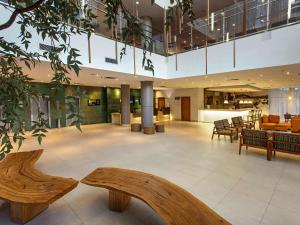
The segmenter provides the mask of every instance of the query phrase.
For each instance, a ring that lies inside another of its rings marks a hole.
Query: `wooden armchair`
[[[241,116],[236,117],[230,118],[232,119],[232,123],[234,127],[237,127],[243,129],[250,129],[255,128],[255,125],[251,122],[247,122],[243,120]]]
[[[238,137],[238,133],[237,129],[231,126],[230,125],[227,119],[225,120],[219,120],[214,122],[214,127],[212,135],[212,141],[214,137],[214,135],[218,135],[218,138],[220,138],[220,135],[227,136],[231,137],[230,138],[231,144],[233,141],[234,136],[236,138]]]
[[[269,137],[267,131],[259,130],[243,129],[240,137],[239,154],[241,154],[241,152],[242,146],[246,146],[246,150],[250,147],[262,149],[267,150],[267,158],[269,161],[271,157],[269,154],[268,147]]]

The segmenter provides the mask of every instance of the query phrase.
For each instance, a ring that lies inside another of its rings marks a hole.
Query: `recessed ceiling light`
[[[139,3],[139,1],[136,1],[137,6]]]
[[[288,71],[287,70],[286,75],[290,75],[290,72]]]

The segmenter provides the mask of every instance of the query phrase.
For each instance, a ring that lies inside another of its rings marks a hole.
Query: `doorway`
[[[163,97],[159,97],[158,100],[158,111],[162,111],[163,108],[165,108],[165,98]]]
[[[181,120],[184,121],[190,121],[191,119],[191,104],[190,97],[181,97]]]

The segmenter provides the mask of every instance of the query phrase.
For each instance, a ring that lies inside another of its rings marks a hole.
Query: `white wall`
[[[282,120],[284,117],[284,113],[289,113],[295,115],[299,115],[300,113],[300,88],[293,88],[287,89],[289,88],[285,88],[283,89],[277,89],[269,90],[268,92],[269,98],[269,102],[270,114],[280,115]],[[291,97],[291,99],[288,98]]]
[[[258,34],[242,38],[236,40],[236,68],[233,67],[234,58],[233,55],[233,41],[208,47],[207,51],[208,59],[208,74],[212,74],[261,68],[279,66],[300,63],[300,45],[298,44],[300,37],[300,24],[289,26]],[[168,58],[167,70],[169,79],[174,78],[184,77],[205,75],[205,65],[206,61],[205,54],[205,49],[199,49],[177,55],[178,66],[176,71],[176,57],[174,56]]]
[[[204,108],[204,89],[202,88],[194,88],[190,89],[175,89],[166,93],[166,96],[169,96],[169,100],[170,104],[172,118],[175,120],[181,120],[181,101],[175,100],[175,97],[190,97],[191,99],[191,120],[194,121],[198,121],[198,110]]]

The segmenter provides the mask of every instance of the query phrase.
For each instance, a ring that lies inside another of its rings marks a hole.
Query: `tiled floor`
[[[275,159],[269,163],[266,159],[266,154],[261,150],[249,149],[248,152],[243,151],[241,156],[238,155],[238,142],[231,144],[228,138],[224,139],[211,141],[210,136],[212,128],[210,124],[174,122],[167,125],[166,133],[147,136],[140,133],[130,133],[128,127],[124,127],[109,125],[93,125],[83,127],[83,134],[72,128],[67,128],[59,130],[52,130],[42,146],[46,150],[37,164],[38,168],[47,173],[80,179],[97,167],[112,166],[139,170],[158,175],[167,179],[185,188],[233,224],[248,225],[300,225],[300,157],[279,153]],[[79,187],[49,207],[50,208],[27,225],[152,225],[163,225],[163,221],[146,205],[138,200],[133,200],[128,210],[123,213],[115,213],[107,210],[107,190],[91,187],[79,183]],[[8,208],[0,210],[0,225],[11,225],[8,216]],[[34,140],[28,139],[21,150],[27,150],[40,148]]]

